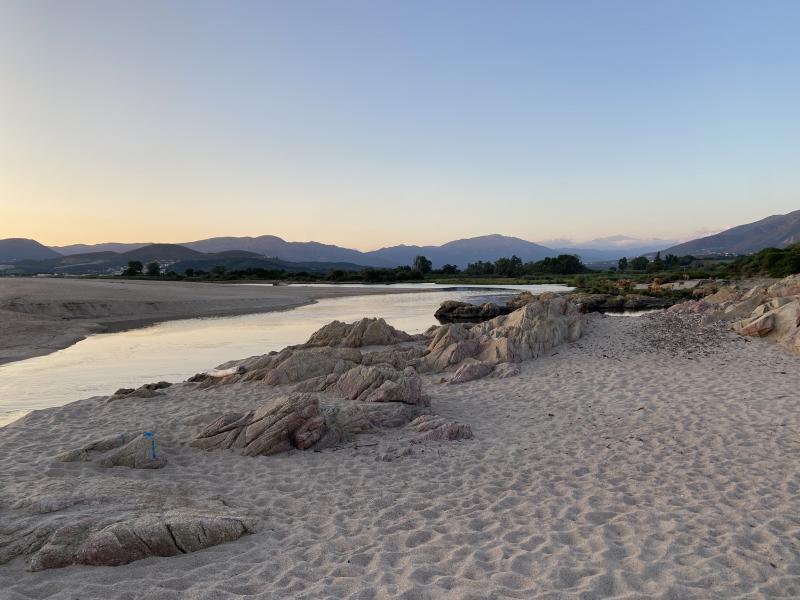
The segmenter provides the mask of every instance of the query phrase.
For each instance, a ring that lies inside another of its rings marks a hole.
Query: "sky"
[[[400,243],[430,244],[495,232],[535,241],[558,239],[584,240],[614,235],[683,239],[800,208],[800,2],[559,0],[541,1],[225,1],[0,0],[0,237],[31,237],[49,245],[114,241],[186,241],[222,235],[277,235],[292,241],[314,240],[367,250]]]

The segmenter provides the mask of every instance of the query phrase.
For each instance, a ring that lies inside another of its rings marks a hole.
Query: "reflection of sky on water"
[[[48,355],[0,366],[0,426],[30,410],[55,406],[86,397],[109,394],[121,387],[135,387],[145,382],[163,380],[175,382],[229,360],[265,353],[305,341],[314,331],[334,319],[351,322],[363,317],[383,317],[396,328],[418,334],[437,322],[432,315],[440,303],[447,299],[488,301],[492,299],[486,290],[361,296],[331,299],[287,311],[228,317],[171,321],[144,328],[119,333],[94,335],[70,347]]]

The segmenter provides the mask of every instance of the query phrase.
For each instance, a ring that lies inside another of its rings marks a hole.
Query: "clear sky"
[[[390,1],[80,1],[0,0],[0,237],[32,237],[48,244],[111,241],[184,241],[220,235],[278,235],[290,240],[315,240],[366,249],[398,243],[435,243],[485,233],[504,233],[535,241],[556,238],[586,239],[616,234],[681,238],[800,208],[800,1],[551,1],[544,2]]]

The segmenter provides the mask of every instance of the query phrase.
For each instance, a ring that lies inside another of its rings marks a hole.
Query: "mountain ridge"
[[[699,256],[717,254],[751,254],[764,248],[771,247],[783,248],[789,245],[800,242],[800,209],[783,215],[772,215],[758,221],[737,226],[713,235],[703,237],[670,247],[661,252],[679,255],[692,255]]]

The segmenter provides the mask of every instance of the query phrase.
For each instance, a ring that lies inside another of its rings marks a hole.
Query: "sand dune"
[[[75,343],[92,333],[115,331],[148,325],[156,322],[197,317],[222,316],[283,310],[310,303],[323,298],[372,294],[402,293],[410,291],[393,288],[325,288],[147,281],[62,279],[0,278],[0,364],[49,353]]]
[[[281,389],[240,384],[198,391],[175,385],[160,397],[110,403],[95,398],[35,413],[0,431],[0,514],[5,527],[19,519],[31,497],[68,495],[77,503],[69,510],[90,513],[104,509],[94,496],[108,492],[133,500],[143,494],[246,511],[261,524],[257,533],[206,550],[169,558],[151,558],[119,567],[72,567],[27,574],[22,558],[0,567],[1,598],[403,598],[407,599],[562,598],[784,598],[800,596],[798,489],[800,484],[798,432],[800,359],[767,342],[745,340],[720,329],[701,329],[686,318],[660,314],[636,319],[593,316],[586,337],[522,366],[521,376],[447,386],[428,375],[425,383],[436,413],[473,425],[474,440],[423,444],[388,463],[379,459],[394,442],[392,432],[360,437],[358,446],[247,459],[230,451],[202,452],[185,445],[212,416],[223,411],[248,409]],[[90,463],[58,463],[49,458],[89,437],[140,428],[154,429],[170,462],[160,471],[98,468]]]

